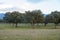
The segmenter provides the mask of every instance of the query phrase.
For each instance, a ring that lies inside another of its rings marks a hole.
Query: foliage
[[[3,17],[4,21],[4,22],[11,23],[15,24],[14,23],[16,24],[16,28],[18,23],[28,23],[32,24],[33,29],[34,28],[34,24],[44,23],[46,27],[46,24],[50,23],[54,23],[56,27],[58,23],[59,25],[60,21],[60,12],[58,11],[50,12],[52,13],[45,16],[42,14],[41,10],[34,10],[32,11],[25,11],[25,13],[21,13],[17,11],[10,12],[6,12],[4,19]]]
[[[17,23],[20,23],[21,21],[21,15],[20,17],[21,14],[19,12],[15,11],[14,12],[10,12],[12,13],[8,12],[6,13],[4,19],[5,20],[7,21],[5,22],[14,23],[15,23],[17,28]]]

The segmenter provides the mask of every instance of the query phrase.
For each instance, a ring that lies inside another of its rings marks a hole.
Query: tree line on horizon
[[[15,28],[16,27],[18,27],[18,23],[30,23],[32,26],[32,28],[35,28],[34,25],[35,24],[39,25],[37,24],[42,23],[44,23],[45,27],[48,23],[54,23],[55,25],[55,29],[56,27],[60,22],[60,12],[59,11],[55,11],[51,12],[52,13],[45,16],[42,14],[41,10],[34,10],[32,11],[25,11],[25,13],[21,13],[17,11],[10,12],[6,12],[4,17],[3,20],[5,23],[9,23],[16,24]],[[0,21],[1,23],[1,19]]]

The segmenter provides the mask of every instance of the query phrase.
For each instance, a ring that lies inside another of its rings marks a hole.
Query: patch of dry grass
[[[9,30],[0,30],[0,40],[60,40],[60,29],[18,29],[20,30],[14,29],[15,30],[11,29],[7,29]]]

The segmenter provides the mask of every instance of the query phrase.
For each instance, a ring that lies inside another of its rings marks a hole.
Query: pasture
[[[18,28],[16,28],[11,24],[2,24],[4,23],[0,24],[0,40],[60,40],[60,28],[59,30],[60,26],[56,26],[58,27],[55,29],[54,28],[54,24],[49,24],[46,26],[43,25],[45,24],[41,24],[37,26],[35,24],[35,29],[32,29],[32,26],[29,24],[18,24]]]
[[[0,40],[60,40],[60,29],[17,29],[19,30],[13,29],[15,30],[11,29],[7,29],[9,30],[0,30]]]
[[[32,25],[28,23],[26,24],[22,24],[22,23],[17,25],[19,26],[16,28],[15,27],[15,25],[6,23],[0,23],[0,29],[28,29],[32,29]],[[48,23],[47,26],[44,26],[44,24],[40,24],[42,23],[38,24],[39,25],[35,24],[34,28],[35,26],[35,29],[55,29],[55,24],[51,23]],[[57,27],[56,25],[56,29],[60,29],[60,25],[59,23]]]

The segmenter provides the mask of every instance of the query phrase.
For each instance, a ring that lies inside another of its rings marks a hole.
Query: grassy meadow
[[[46,26],[43,25],[45,24],[41,24],[37,26],[38,25],[35,25],[35,29],[32,29],[32,26],[29,24],[18,24],[18,28],[16,28],[11,24],[2,24],[4,23],[0,24],[0,40],[60,40],[60,28],[59,30],[60,26],[57,26],[57,29],[54,29],[55,25],[54,27],[54,24],[49,24]]]
[[[24,29],[16,30],[10,29],[8,30],[0,30],[0,40],[60,40],[60,29]]]
[[[0,23],[0,29],[32,29],[32,25],[30,24],[18,24],[18,26],[19,27],[15,28],[15,25],[11,24],[6,23],[8,24],[4,23]],[[34,25],[35,29],[55,29],[55,24],[51,23],[50,23],[48,24],[46,25],[48,26],[44,26],[44,24],[37,24],[39,25],[35,24],[35,27]],[[60,25],[59,23],[57,27],[56,25],[56,29],[60,29]]]

